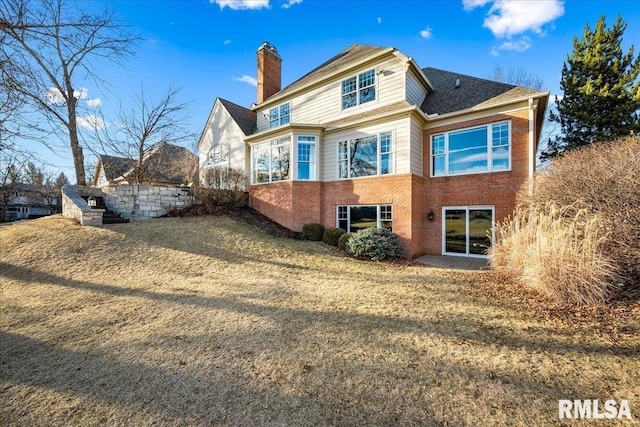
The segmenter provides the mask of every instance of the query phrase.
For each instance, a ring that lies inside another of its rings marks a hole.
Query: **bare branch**
[[[49,123],[61,125],[65,128],[73,156],[76,173],[76,179],[79,184],[85,184],[84,156],[78,131],[77,102],[76,92],[80,88],[78,70],[82,69],[87,75],[99,81],[93,70],[97,68],[92,60],[105,60],[118,64],[120,60],[131,55],[133,46],[140,39],[107,8],[98,13],[84,11],[77,2],[70,0],[0,0],[0,64],[10,63],[13,79],[4,79],[8,84],[4,87],[25,101]],[[40,134],[41,126],[37,125],[30,129],[35,135]],[[51,99],[53,90],[59,99]],[[45,142],[45,136],[41,135],[40,140]]]

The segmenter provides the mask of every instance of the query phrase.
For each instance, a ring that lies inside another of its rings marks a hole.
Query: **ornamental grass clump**
[[[385,259],[402,257],[404,250],[399,244],[398,235],[392,232],[387,228],[367,228],[357,232],[350,237],[347,243],[347,252],[357,257],[362,257],[377,261]]]
[[[532,186],[525,185],[518,196],[516,212],[513,217],[496,226],[496,242],[490,252],[492,266],[498,270],[507,271],[518,281],[541,290],[561,302],[580,304],[600,303],[615,298],[638,298],[640,291],[640,190],[640,137],[630,136],[606,143],[598,143],[574,150],[552,161],[550,165],[537,174]]]
[[[570,207],[559,208],[553,203],[548,203],[543,210],[519,208],[513,217],[497,225],[495,231],[497,243],[490,251],[491,263],[495,269],[506,273],[522,285],[536,290],[561,303],[586,304],[594,304],[606,302],[618,287],[615,271],[615,264],[605,251],[610,234],[602,227],[599,215],[591,215],[587,210]]]

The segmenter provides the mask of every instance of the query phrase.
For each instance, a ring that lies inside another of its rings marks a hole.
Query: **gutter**
[[[449,113],[439,114],[436,113],[427,115],[430,121],[434,121],[439,120],[457,117],[457,116],[464,115],[475,112],[479,112],[491,109],[502,106],[525,101],[528,102],[532,99],[536,99],[549,96],[550,92],[546,91],[547,92],[540,92],[535,95],[530,95],[524,96],[517,98],[512,99],[507,102],[503,102],[499,103],[486,105],[479,107],[472,107],[467,109],[455,111]]]

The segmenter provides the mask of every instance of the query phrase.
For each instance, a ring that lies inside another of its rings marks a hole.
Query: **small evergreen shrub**
[[[342,235],[346,233],[344,229],[331,227],[325,229],[322,237],[322,241],[327,244],[333,246],[338,246],[339,239]]]
[[[347,252],[357,257],[365,257],[375,261],[391,258],[401,257],[404,251],[398,240],[399,236],[391,231],[387,228],[367,228],[357,232],[348,240],[347,247]]]
[[[323,237],[324,231],[324,225],[317,223],[309,223],[302,226],[302,234],[304,239],[314,241],[321,241]]]
[[[346,252],[347,250],[347,244],[349,240],[355,233],[346,232],[340,236],[338,240],[338,248]]]

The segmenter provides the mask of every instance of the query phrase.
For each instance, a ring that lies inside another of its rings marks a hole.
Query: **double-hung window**
[[[252,171],[254,183],[265,183],[285,180],[289,179],[291,137],[284,137],[279,139],[258,144],[252,147]]]
[[[341,90],[342,88],[342,109],[346,109],[357,105],[366,103],[375,100],[376,94],[375,79],[375,70],[369,70],[358,75],[342,81]]]
[[[392,230],[392,205],[363,205],[341,206],[337,206],[337,221],[336,226],[348,232],[355,232],[367,228],[375,227],[379,228],[383,227]]]
[[[303,136],[301,135],[297,137],[297,180],[316,180],[316,136]]]
[[[352,178],[366,176],[384,175],[393,173],[393,144],[391,131],[378,134],[345,141],[338,142],[338,174],[340,179]]]
[[[497,123],[433,135],[431,139],[431,176],[437,176],[456,175],[511,170],[511,140],[510,121]]]
[[[269,109],[269,128],[273,128],[284,125],[290,123],[290,103],[286,103],[279,106]]]

